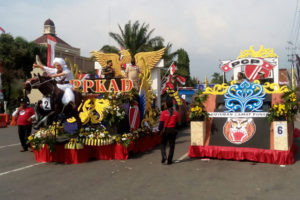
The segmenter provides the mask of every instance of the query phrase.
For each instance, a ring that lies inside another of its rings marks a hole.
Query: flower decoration
[[[290,89],[290,90],[284,93],[283,94],[281,97],[283,102],[280,104],[275,104],[270,108],[268,116],[269,121],[282,120],[294,121],[294,119],[297,114],[299,110],[298,105],[298,101],[295,90]]]
[[[27,141],[28,145],[30,143],[33,148],[38,149],[42,148],[46,144],[47,144],[50,151],[53,152],[55,149],[55,144],[57,144],[57,137],[62,136],[64,133],[63,128],[59,123],[55,123],[54,121],[53,125],[51,125],[47,128],[45,129],[43,128],[38,131],[34,133],[29,136]]]
[[[190,109],[189,117],[191,121],[201,121],[205,120],[208,116],[208,114],[204,108],[203,102],[204,103],[207,99],[207,95],[202,93],[202,92],[200,89],[199,92],[197,92],[195,96],[191,106]]]

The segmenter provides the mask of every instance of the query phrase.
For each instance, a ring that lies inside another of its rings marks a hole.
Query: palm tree
[[[129,50],[132,56],[139,52],[143,52],[155,50],[157,46],[163,46],[164,39],[160,36],[152,37],[152,35],[155,29],[153,29],[149,30],[149,24],[142,23],[144,24],[141,25],[139,21],[134,21],[136,22],[132,25],[130,20],[127,24],[126,23],[123,30],[119,24],[119,29],[121,33],[121,34],[110,32],[109,35],[122,47]]]

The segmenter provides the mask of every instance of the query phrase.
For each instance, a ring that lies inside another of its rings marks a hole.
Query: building
[[[68,57],[73,64],[77,64],[79,66],[79,70],[80,70],[84,73],[94,71],[94,62],[89,58],[80,56],[80,48],[77,48],[73,47],[63,40],[56,35],[56,32],[54,23],[51,19],[47,19],[44,24],[44,26],[43,35],[33,41],[39,45],[43,45],[47,46],[47,35],[50,35],[56,39],[55,52],[55,57],[59,57],[64,58]],[[37,102],[43,98],[43,95],[37,89],[33,89],[29,95],[28,93],[28,99],[29,97],[31,103],[33,104]],[[38,68],[34,68],[36,69],[33,69],[32,73],[39,74],[37,73],[41,74],[44,72],[40,69]]]
[[[36,39],[34,42],[41,45],[47,45],[47,35],[51,35],[55,38],[57,42],[55,48],[55,57],[59,57],[64,58],[68,57],[71,61],[73,64],[77,64],[82,72],[89,72],[94,71],[94,62],[89,58],[80,56],[80,48],[73,47],[69,44],[57,36],[54,22],[50,19],[47,19],[44,24],[44,26],[43,35]]]

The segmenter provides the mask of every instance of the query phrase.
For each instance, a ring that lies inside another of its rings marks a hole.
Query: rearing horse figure
[[[75,102],[72,102],[67,105],[62,104],[62,99],[64,92],[64,91],[58,88],[56,84],[56,81],[50,77],[46,76],[40,76],[40,74],[36,75],[32,78],[27,80],[25,83],[25,88],[26,94],[30,93],[31,89],[38,89],[44,96],[49,97],[50,97],[51,112],[47,115],[41,120],[39,121],[35,127],[36,129],[39,128],[42,123],[46,121],[49,117],[54,116],[54,120],[61,113],[65,114],[66,119],[68,118],[75,117],[78,126],[78,130],[80,129],[81,125],[81,121],[79,117],[78,107],[79,107],[82,101],[82,94],[76,91],[73,91],[75,98]]]

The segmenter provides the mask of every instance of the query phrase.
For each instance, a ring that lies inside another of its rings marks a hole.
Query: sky
[[[14,36],[20,36],[31,42],[42,35],[44,22],[49,18],[53,20],[55,24],[57,36],[73,46],[81,49],[81,55],[88,57],[91,50],[99,50],[104,44],[119,46],[109,37],[108,32],[119,32],[118,25],[122,27],[130,20],[133,22],[137,20],[149,24],[151,29],[155,29],[152,36],[162,36],[165,40],[165,45],[169,42],[173,44],[172,51],[182,48],[189,53],[191,75],[203,80],[206,74],[209,79],[214,72],[221,72],[219,66],[221,60],[234,60],[239,54],[241,50],[248,49],[252,44],[257,51],[262,44],[267,48],[274,48],[275,53],[279,54],[279,68],[290,68],[287,56],[288,41],[295,41],[295,29],[298,23],[294,21],[297,4],[297,0],[187,0],[84,0],[50,0],[22,0],[0,0],[0,26]]]

